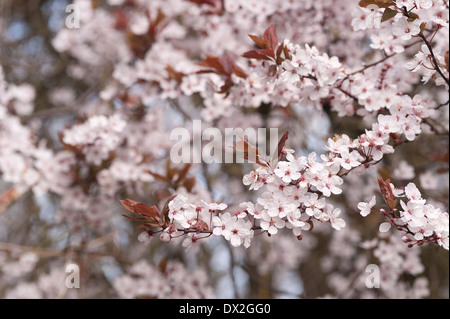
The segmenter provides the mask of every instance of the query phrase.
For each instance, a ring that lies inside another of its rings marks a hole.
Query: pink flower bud
[[[171,235],[169,233],[165,232],[164,232],[160,235],[160,239],[162,242],[166,242],[166,243],[170,242],[171,238]]]

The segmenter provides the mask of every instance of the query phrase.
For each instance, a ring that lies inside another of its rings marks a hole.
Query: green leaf
[[[428,22],[422,22],[420,26],[420,29],[422,33],[423,33],[426,27],[427,23]]]
[[[361,0],[358,5],[361,7],[365,7],[364,8],[370,5],[377,5],[377,1],[375,0]]]
[[[377,3],[377,5],[381,8],[386,8],[390,6],[394,6],[395,5],[395,1],[391,0],[378,0]]]
[[[410,16],[407,20],[408,22],[412,22],[416,20],[417,19],[419,19],[419,15],[415,14],[417,13],[409,12],[409,16]]]
[[[387,7],[395,5],[395,2],[392,0],[361,0],[358,5],[365,8],[369,6],[370,5],[375,5],[379,7],[380,8],[387,8]]]
[[[381,22],[387,21],[388,20],[394,17],[398,14],[398,11],[388,8],[386,8],[382,16]]]

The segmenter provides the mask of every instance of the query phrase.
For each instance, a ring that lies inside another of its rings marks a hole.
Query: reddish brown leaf
[[[145,222],[147,221],[147,219],[142,217],[136,217],[130,216],[123,214],[122,215],[122,216],[128,219],[136,221]]]
[[[233,84],[232,80],[230,78],[226,78],[225,83],[225,84],[221,86],[220,91],[219,89],[218,93],[226,94],[226,97],[229,93],[229,91]]]
[[[143,171],[151,175],[157,179],[158,179],[167,183],[170,183],[171,182],[168,178],[157,173],[155,173],[149,170],[145,170]]]
[[[186,0],[186,1],[197,4],[197,5],[201,5],[203,4],[211,6],[216,7],[218,2],[216,1],[218,0]]]
[[[153,22],[152,20],[151,26],[153,26],[155,27],[161,24],[166,17],[166,16],[163,11],[159,8],[158,7],[158,11],[157,16]],[[150,13],[149,11],[147,15],[149,19],[150,21]]]
[[[267,47],[265,40],[260,38],[257,36],[253,35],[249,35],[250,38],[254,41],[257,46],[263,49],[266,49]]]
[[[169,79],[174,80],[179,84],[181,84],[182,80],[185,75],[184,73],[176,71],[174,68],[169,65],[167,65],[165,69],[168,74]]]
[[[231,64],[233,74],[234,74],[239,77],[244,78],[244,79],[248,77],[244,70],[243,70],[233,62]]]
[[[22,195],[24,194],[24,191],[19,191],[17,188],[13,187],[1,194],[0,195],[0,215],[14,202]]]
[[[150,218],[156,221],[159,221],[159,217],[160,215],[159,211],[156,206],[153,206],[151,207],[145,204],[141,203],[138,203],[132,207],[135,209],[135,213],[136,213],[142,216]]]
[[[448,49],[445,53],[444,57],[445,63],[445,67],[447,70],[448,72],[449,70],[449,51]]]
[[[389,170],[388,170],[385,168],[379,168],[377,171],[379,175],[380,175],[382,179],[386,180],[391,178]]]
[[[74,153],[75,155],[80,156],[84,156],[84,154],[82,152],[80,147],[64,143],[63,138],[64,138],[64,134],[63,131],[58,131],[57,133],[59,141],[63,146],[66,149]]]
[[[284,54],[286,59],[290,59],[288,60],[292,59],[292,57],[287,47],[285,46],[284,45],[283,50]]]
[[[160,222],[151,221],[150,219],[141,217],[134,217],[123,214],[121,215],[126,218],[131,220],[140,222],[145,224],[135,226],[138,228],[147,228],[145,229],[160,227],[162,226]]]
[[[195,220],[195,224],[191,227],[189,228],[199,231],[208,231],[209,229],[209,227],[207,223],[200,219],[193,219]]]
[[[268,166],[268,164],[261,151],[255,146],[248,142],[245,138],[241,137],[241,141],[236,142],[236,146],[231,146],[233,149],[241,153],[244,159],[250,162],[259,164],[260,165],[264,166]]]
[[[284,60],[281,56],[282,53],[284,49],[284,44],[282,43],[278,48],[276,54],[276,60],[278,65],[280,65]]]
[[[274,51],[276,46],[278,43],[278,39],[275,26],[273,24],[269,26],[264,33],[262,38],[265,42],[267,47],[268,50],[269,48],[272,52]]]
[[[134,206],[135,205],[140,203],[130,199],[126,199],[124,200],[120,200],[120,202],[125,209],[130,212],[135,213]]]
[[[115,19],[114,28],[120,30],[126,30],[128,27],[128,18],[124,10],[116,10],[113,12]]]
[[[448,167],[446,168],[440,168],[436,170],[436,173],[439,174],[445,174],[449,172],[449,168]]]
[[[191,167],[191,164],[186,164],[183,169],[179,172],[177,180],[176,179],[175,183],[176,189],[180,183],[184,180],[188,172]]]
[[[280,161],[283,156],[283,149],[288,138],[288,133],[287,129],[279,141],[277,149],[277,153],[273,154],[272,160],[278,159],[276,160]]]
[[[378,177],[378,182],[380,189],[382,195],[386,203],[391,211],[395,209],[398,203],[398,202],[394,197],[392,189],[390,185],[390,179],[384,180],[380,177],[379,179]]]
[[[208,56],[203,60],[199,62],[197,62],[197,65],[205,67],[214,69],[217,73],[225,75],[227,74],[219,58],[215,56],[210,55],[206,55]]]
[[[171,167],[171,162],[169,158],[166,162],[166,174],[167,178],[169,181],[170,184],[178,173],[178,169],[175,167]]]
[[[173,199],[177,197],[177,195],[176,194],[167,199],[167,200],[163,208],[161,215],[163,219],[163,222],[165,222],[169,220],[168,213],[169,215],[169,204]]]
[[[447,153],[441,153],[433,154],[429,156],[430,160],[433,161],[440,162],[449,163],[449,152],[445,152]]]
[[[162,188],[155,191],[155,195],[158,202],[160,202],[165,199],[169,197],[171,194],[167,188]]]
[[[158,266],[159,271],[164,274],[166,271],[167,267],[168,259],[167,257],[163,257],[159,263]]]
[[[120,200],[123,207],[128,211],[136,214],[141,217],[135,217],[123,215],[127,218],[133,220],[143,222],[154,227],[161,226],[162,222],[161,218],[161,214],[159,210],[155,205],[151,207],[143,203],[139,202],[130,199]]]
[[[273,50],[267,49],[262,49],[258,50],[252,50],[245,52],[242,56],[249,59],[266,60],[273,60],[270,58],[275,58],[275,56]]]
[[[183,186],[188,190],[186,191],[191,192],[196,183],[196,181],[195,177],[189,177],[191,178],[186,178],[183,183]]]
[[[196,74],[202,74],[213,73],[217,73],[212,69],[202,69],[204,70],[199,70],[194,73]]]
[[[230,76],[232,73],[232,65],[234,62],[232,58],[229,54],[224,54],[224,55],[219,57],[220,62],[225,72],[224,76],[225,75]]]
[[[383,197],[386,198],[393,197],[393,193],[391,188],[390,185],[390,181],[389,179],[385,181],[382,177],[380,177],[376,180],[378,180],[379,187]]]

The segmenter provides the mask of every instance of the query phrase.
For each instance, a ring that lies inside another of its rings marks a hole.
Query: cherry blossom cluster
[[[244,78],[236,77],[234,85],[230,90],[229,101],[235,106],[256,108],[263,103],[285,106],[294,101],[298,101],[303,105],[321,107],[320,100],[329,96],[330,86],[343,77],[342,66],[337,57],[330,57],[326,54],[320,54],[317,48],[308,45],[302,46],[291,43],[288,39],[274,47],[274,51],[282,50],[279,56],[279,62],[264,56],[264,61],[251,64],[248,70],[248,76]],[[210,120],[209,109],[219,102],[220,97],[207,91],[202,94],[205,100],[205,104],[208,108],[203,112],[209,114],[205,119]],[[211,77],[212,85],[218,88],[224,85],[223,81],[217,82],[217,78]],[[250,57],[261,58],[258,56],[247,55]]]
[[[31,281],[22,281],[8,290],[5,295],[5,299],[55,299],[67,295],[68,298],[72,298],[76,297],[76,288],[69,291],[66,289],[65,285],[60,285],[66,280],[66,274],[63,267],[54,266],[47,272],[40,275],[36,280]]]
[[[216,259],[219,243],[239,249],[230,249],[230,274],[239,266],[256,288],[262,277],[278,282],[284,274],[317,265],[317,255],[327,249],[317,274],[328,273],[327,284],[335,293],[324,297],[355,297],[421,298],[430,295],[420,255],[429,242],[443,247],[434,257],[449,250],[448,233],[448,154],[427,141],[448,147],[448,44],[448,1],[422,0],[309,0],[297,1],[275,0],[110,0],[106,1],[74,0],[80,11],[81,29],[60,28],[52,42],[55,50],[68,58],[66,75],[87,86],[80,88],[52,88],[50,99],[55,108],[42,111],[33,104],[40,93],[25,83],[7,83],[0,66],[0,218],[23,216],[3,211],[10,206],[20,212],[32,199],[41,212],[26,220],[38,221],[50,231],[44,242],[34,231],[18,249],[31,250],[27,243],[47,243],[75,256],[95,247],[105,247],[94,251],[86,269],[112,282],[107,271],[97,272],[97,260],[114,259],[123,274],[114,280],[112,293],[124,298],[202,298],[214,296],[206,271],[187,268],[175,261],[155,267],[144,261],[151,254],[170,255],[169,249],[193,248],[180,253],[189,260],[205,249]],[[270,128],[289,131],[289,149],[284,135],[275,154],[267,158],[245,140],[244,158],[249,159],[249,149],[257,153],[253,165],[175,165],[169,161],[170,131],[177,126],[186,127],[199,118],[208,127]],[[12,246],[0,244],[0,294],[10,298],[44,298],[65,295],[56,284],[65,275],[31,253],[17,255],[1,254]],[[377,261],[382,277],[382,289],[368,291],[364,284],[364,266]],[[140,223],[136,232],[120,216],[119,198],[130,219]],[[12,238],[7,223],[0,223],[0,240]],[[386,205],[377,205],[378,185]],[[392,177],[393,183],[383,180],[375,181],[379,175]],[[378,217],[387,218],[381,225],[370,224]],[[52,117],[60,108],[71,113]],[[420,160],[407,157],[415,150]],[[97,295],[96,288],[83,290]],[[0,17],[0,34],[5,30]],[[25,200],[13,202],[25,194]]]
[[[260,230],[272,235],[285,227],[292,229],[295,235],[300,238],[302,230],[308,230],[313,226],[313,221],[330,222],[332,227],[340,231],[345,225],[345,221],[339,217],[342,211],[326,201],[329,196],[342,193],[343,176],[361,165],[367,168],[380,162],[386,154],[394,153],[395,148],[403,143],[413,141],[421,131],[421,122],[432,114],[433,110],[426,99],[419,95],[411,97],[397,93],[398,85],[369,85],[377,93],[373,95],[363,87],[372,81],[363,73],[347,73],[336,57],[329,58],[327,54],[320,55],[317,49],[308,46],[304,49],[287,41],[278,44],[275,28],[271,26],[265,32],[262,38],[252,36],[252,40],[259,46],[266,49],[247,51],[244,57],[260,61],[255,66],[260,75],[257,79],[271,85],[263,91],[270,93],[287,81],[291,83],[289,94],[298,90],[306,93],[310,101],[318,101],[330,95],[331,90],[337,90],[349,98],[358,96],[357,101],[366,113],[378,114],[371,129],[353,140],[344,134],[329,139],[326,148],[328,153],[321,156],[321,163],[314,152],[307,157],[295,158],[292,151],[283,147],[282,154],[287,160],[276,163],[275,168],[266,160],[260,161],[257,170],[245,176],[243,182],[251,189],[257,190],[264,186],[267,190],[257,199],[256,203],[248,202],[241,203],[235,214],[225,213],[213,217],[205,214],[204,209],[216,213],[217,208],[209,209],[205,206],[191,203],[184,197],[173,200],[170,205],[169,218],[177,221],[177,225],[169,228],[169,235],[163,233],[165,242],[173,236],[177,237],[179,229],[196,229],[197,233],[206,232],[208,238],[210,234],[222,235],[235,246],[249,246],[255,230]],[[200,64],[216,70],[211,72],[221,76],[225,82],[220,82],[223,90],[229,90],[229,99],[233,100],[234,91],[242,81],[246,81],[250,78],[226,57],[221,59],[209,57]],[[188,240],[185,245],[195,242],[202,237],[188,230]],[[287,101],[298,100],[306,105],[311,104],[300,97],[291,95]],[[221,69],[230,64],[233,74],[229,74]],[[388,68],[382,70],[383,82]],[[384,99],[374,100],[376,95],[382,95]],[[257,103],[274,103],[274,101],[264,100]],[[322,94],[315,95],[308,87]],[[262,96],[261,92],[249,95]],[[256,81],[251,79],[252,86]]]
[[[425,270],[423,264],[420,259],[420,250],[416,249],[409,249],[405,250],[402,242],[398,240],[397,236],[390,236],[387,240],[370,243],[377,247],[373,249],[373,254],[379,262],[381,279],[380,286],[386,298],[418,299],[427,297],[430,293],[428,281],[426,277],[420,276]],[[415,277],[412,283],[402,279],[405,275],[409,275]]]
[[[386,182],[380,182],[382,194],[385,200],[388,205],[388,209],[380,208],[377,210],[389,220],[381,224],[379,228],[380,232],[388,232],[392,225],[404,233],[402,240],[410,247],[417,245],[422,245],[428,242],[433,242],[447,250],[449,249],[449,216],[447,212],[443,212],[440,208],[428,203],[422,198],[422,194],[414,183],[409,183],[403,190],[395,188],[392,183]],[[358,203],[358,207],[362,216],[366,216],[373,211],[375,211],[376,200],[375,195],[370,201]]]
[[[95,68],[108,61],[121,61],[115,68],[113,75],[114,80],[102,91],[102,97],[108,100],[125,90],[139,88],[145,91],[139,96],[144,102],[156,98],[175,98],[181,95],[189,96],[200,94],[206,107],[202,112],[203,119],[210,121],[230,117],[237,111],[236,106],[258,107],[261,102],[270,101],[284,105],[295,99],[304,98],[309,102],[308,93],[312,90],[314,102],[321,96],[326,96],[326,88],[314,93],[315,85],[307,80],[304,91],[298,83],[292,83],[296,74],[289,74],[297,62],[287,62],[275,72],[270,63],[248,67],[241,64],[249,76],[244,79],[237,79],[230,99],[224,99],[216,92],[224,83],[223,79],[215,74],[207,76],[195,73],[200,69],[189,56],[201,53],[221,55],[227,52],[239,52],[243,46],[248,44],[248,34],[255,30],[265,28],[267,19],[276,19],[278,27],[286,37],[295,41],[316,42],[315,46],[297,50],[299,55],[305,54],[306,64],[300,73],[304,74],[311,68],[318,68],[320,82],[326,77],[329,82],[333,76],[340,76],[339,71],[324,72],[326,67],[335,69],[339,67],[336,58],[329,58],[324,54],[316,60],[317,48],[321,49],[328,40],[327,32],[321,32],[316,28],[329,28],[327,21],[323,16],[323,11],[334,17],[333,28],[344,29],[347,21],[335,13],[353,3],[349,0],[337,4],[332,1],[318,3],[314,1],[304,1],[300,3],[281,1],[265,2],[225,1],[222,9],[218,0],[213,8],[192,5],[188,2],[170,1],[152,1],[151,5],[139,2],[134,4],[135,8],[120,9],[121,2],[111,2],[111,10],[115,10],[116,21],[107,21],[108,14],[103,8],[91,9],[84,0],[80,0],[80,5],[87,9],[82,22],[87,24],[85,32],[72,32],[65,30],[60,32],[54,42],[56,50],[68,52],[81,62]],[[129,64],[131,57],[124,53],[123,43],[128,43],[132,50],[128,54],[134,54],[142,58]],[[196,32],[202,35],[201,46],[194,46],[188,32]],[[113,52],[104,52],[103,48],[108,46],[109,40],[118,44]],[[291,29],[291,25],[305,22],[301,34]],[[110,26],[114,31],[103,35],[105,28],[94,28],[99,23]],[[86,46],[86,50],[74,50],[72,43],[81,43]],[[275,80],[284,72],[282,84],[274,88]],[[340,36],[341,43],[336,45],[336,52],[343,50],[339,46],[346,42],[346,37]],[[78,76],[83,76],[81,68],[77,67],[73,72]],[[150,39],[146,38],[143,30],[149,29]],[[92,40],[95,38],[102,39],[100,44]],[[220,14],[222,18],[219,22],[216,14]],[[147,50],[144,58],[142,49]],[[277,76],[267,78],[268,74]],[[164,51],[168,54],[159,54]]]
[[[341,190],[336,186],[343,182],[339,176],[333,176],[328,167],[316,162],[315,153],[307,158],[294,159],[291,153],[286,153],[292,161],[280,161],[275,169],[259,167],[256,171],[244,176],[244,184],[249,185],[251,189],[258,189],[263,186],[268,189],[255,203],[249,202],[242,202],[234,212],[220,212],[227,208],[227,204],[208,203],[203,201],[199,203],[191,202],[185,195],[178,195],[168,203],[168,217],[170,222],[162,226],[161,240],[167,242],[174,238],[186,235],[183,246],[188,247],[199,240],[213,235],[222,236],[235,247],[242,245],[247,248],[250,246],[251,240],[256,234],[266,233],[270,236],[277,234],[279,230],[285,227],[293,230],[294,235],[301,239],[301,230],[309,230],[314,220],[322,222],[330,222],[333,228],[340,230],[345,226],[345,221],[339,217],[341,210],[327,203],[322,194],[329,197],[332,192],[338,194]],[[151,230],[143,232],[140,236],[140,241],[147,241],[155,234]],[[140,214],[136,209],[132,209],[136,213]]]
[[[355,168],[364,164],[368,167],[380,161],[385,154],[394,153],[394,147],[402,142],[402,136],[408,141],[412,141],[420,131],[420,121],[428,116],[428,108],[419,95],[412,99],[406,96],[396,98],[397,103],[390,108],[392,115],[378,115],[378,122],[372,125],[372,130],[368,130],[354,141],[344,134],[328,140],[326,148],[330,153],[322,155],[322,162],[318,162],[315,153],[297,158],[293,157],[293,150],[283,149],[286,160],[278,162],[274,169],[268,164],[244,176],[243,183],[252,190],[258,190],[264,186],[267,190],[258,199],[256,203],[247,202],[241,203],[235,214],[226,213],[211,217],[207,212],[213,213],[226,208],[225,204],[213,204],[197,205],[187,202],[187,197],[180,197],[169,204],[171,208],[169,216],[183,228],[209,232],[213,229],[213,234],[222,235],[235,246],[243,245],[248,248],[255,229],[260,229],[271,235],[277,234],[278,230],[287,227],[293,230],[295,236],[301,236],[301,231],[310,229],[312,221],[330,222],[333,228],[340,230],[345,226],[345,221],[339,217],[341,210],[327,203],[326,198],[341,193],[342,176],[346,175]],[[189,234],[189,242],[195,241],[203,236]],[[389,144],[393,136],[394,146]],[[171,230],[180,230],[176,226]],[[260,225],[256,226],[257,219]]]
[[[0,271],[4,277],[11,279],[26,275],[26,274],[31,272],[34,268],[39,258],[36,254],[29,252],[21,254],[18,256],[9,256],[4,252],[0,252],[0,258],[1,264]]]
[[[5,181],[16,184],[18,189],[26,189],[35,183],[39,178],[39,172],[33,165],[35,158],[40,156],[39,150],[42,149],[35,146],[36,140],[29,127],[22,124],[19,118],[9,111],[13,111],[19,113],[21,112],[16,108],[20,108],[26,99],[29,104],[34,100],[34,91],[31,93],[27,85],[20,86],[10,85],[5,81],[2,68],[0,66],[0,174]]]
[[[448,53],[448,30],[449,26],[448,15],[448,4],[444,1],[430,1],[400,0],[402,1],[360,1],[360,12],[355,12],[352,24],[354,30],[378,29],[371,37],[371,48],[382,51],[386,54],[395,54],[402,53],[412,40],[420,38],[423,40],[420,51],[415,54],[414,58],[405,64],[405,68],[418,73],[422,76],[422,81],[426,83],[431,79],[435,80],[436,85],[449,85],[448,57],[446,63],[446,47]],[[432,46],[430,41],[437,40],[437,46]]]
[[[108,118],[104,116],[95,116],[91,117],[85,122],[64,131],[64,137],[62,138],[62,142],[68,145],[80,148],[80,150],[84,155],[87,162],[98,166],[105,160],[109,158],[111,152],[118,147],[122,140],[122,132],[126,125],[126,122],[118,115],[114,115]]]
[[[181,298],[184,299],[213,298],[214,294],[210,286],[208,286],[206,273],[202,269],[198,268],[194,271],[190,271],[184,267],[182,263],[169,261],[163,266],[156,268],[144,261],[140,261],[130,266],[126,274],[116,277],[113,285],[120,298],[154,298],[163,299],[172,298],[177,299]]]
[[[364,241],[359,233],[352,228],[345,232],[334,232],[329,247],[329,254],[321,259],[321,266],[328,275],[328,279],[334,293],[323,297],[330,298],[353,298],[357,296],[366,299],[382,298],[403,299],[416,299],[428,297],[430,293],[428,280],[424,275],[425,268],[420,258],[420,249],[416,247],[404,250],[404,245],[397,234],[380,233],[380,238]],[[369,265],[376,267],[379,275],[379,280],[377,288],[367,289],[368,275],[372,269],[366,270]]]

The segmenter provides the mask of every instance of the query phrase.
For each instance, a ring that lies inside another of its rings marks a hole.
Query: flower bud
[[[171,235],[166,232],[164,232],[160,235],[160,239],[162,242],[166,242],[166,243],[170,242],[171,238]]]
[[[409,237],[405,236],[403,236],[402,239],[403,242],[406,243],[411,242],[411,239]]]

